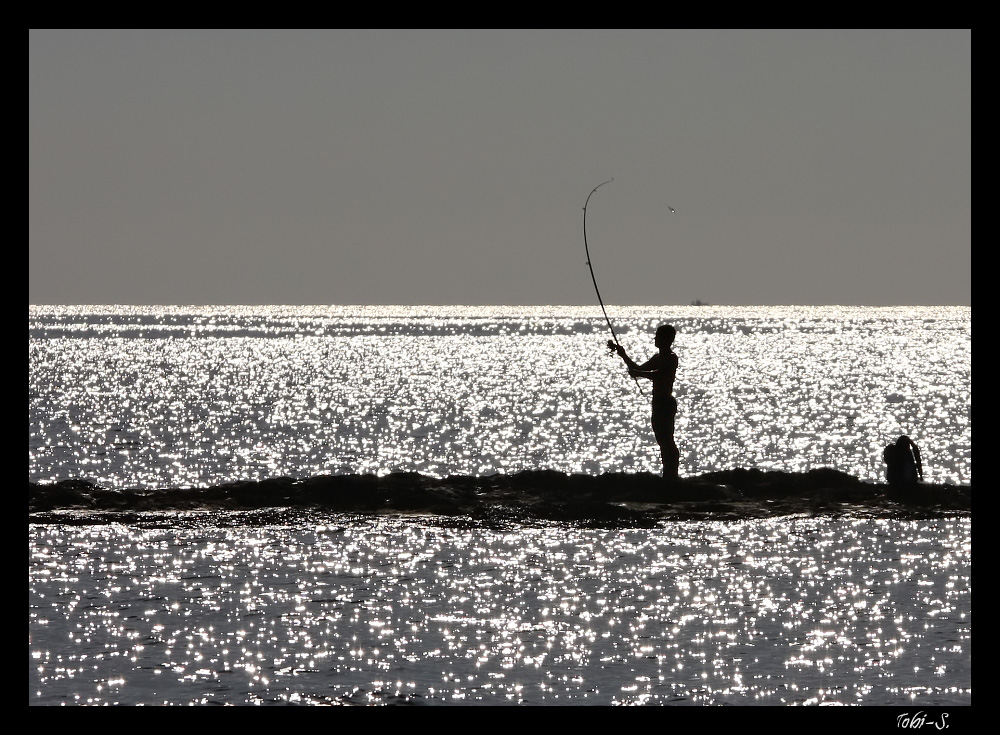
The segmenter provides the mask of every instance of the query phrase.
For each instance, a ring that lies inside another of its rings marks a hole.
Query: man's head
[[[671,325],[665,324],[656,329],[654,344],[659,348],[669,348],[672,344],[676,335],[676,329]]]

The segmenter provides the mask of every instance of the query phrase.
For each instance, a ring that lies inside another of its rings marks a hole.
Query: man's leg
[[[674,439],[674,431],[676,408],[672,410],[657,411],[653,423],[654,436],[660,448],[661,460],[663,468],[663,477],[670,479],[677,479],[679,475],[679,450]]]

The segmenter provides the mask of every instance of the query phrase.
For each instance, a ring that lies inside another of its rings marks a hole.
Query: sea
[[[197,501],[168,509],[98,512],[81,504],[29,516],[29,705],[670,705],[855,705],[888,707],[886,727],[941,726],[971,701],[971,510],[939,509],[905,514],[859,504],[740,515],[668,517],[642,526],[493,513],[489,517],[409,509],[304,507],[278,491],[245,507],[199,508],[196,493],[205,488],[291,486],[327,478],[480,478],[535,473],[532,477],[654,477],[661,468],[649,421],[649,386],[633,380],[606,346],[611,334],[600,308],[573,306],[97,306],[29,306],[29,489],[80,483],[126,499],[190,489]],[[884,484],[883,447],[905,434],[920,447],[926,484],[971,490],[971,311],[970,307],[692,306],[608,306],[616,336],[637,362],[652,356],[655,327],[667,322],[677,327],[676,434],[685,479],[740,467],[793,478],[827,467],[852,476],[877,494]]]

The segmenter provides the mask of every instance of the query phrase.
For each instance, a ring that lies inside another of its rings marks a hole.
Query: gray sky
[[[614,177],[590,199],[586,229],[601,294],[607,304],[685,304],[696,298],[717,304],[971,304],[971,30],[440,31],[40,30],[29,32],[29,303],[278,304],[588,304],[596,301],[584,253],[582,207],[591,188]]]

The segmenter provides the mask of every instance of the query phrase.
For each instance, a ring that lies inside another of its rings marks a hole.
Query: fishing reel
[[[606,344],[610,354],[617,354],[618,350],[618,344],[613,340],[608,340]]]

